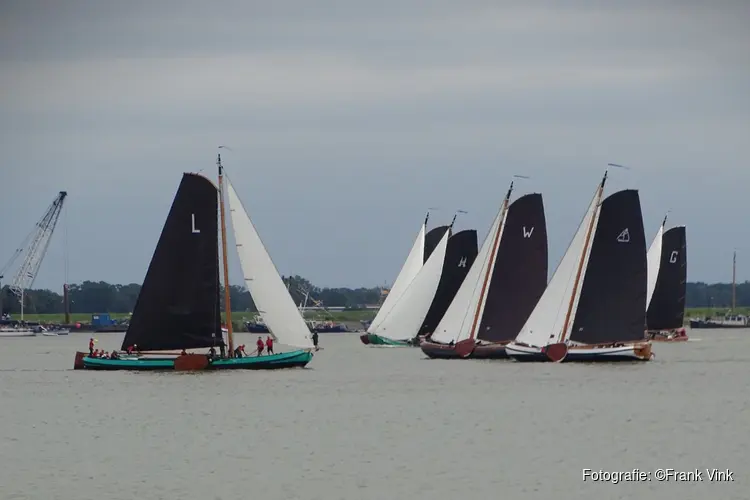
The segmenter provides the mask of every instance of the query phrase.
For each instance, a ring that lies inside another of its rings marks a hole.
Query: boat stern
[[[87,354],[83,352],[76,352],[74,362],[73,369],[76,370],[80,369],[84,369],[85,367],[83,360],[83,359]]]

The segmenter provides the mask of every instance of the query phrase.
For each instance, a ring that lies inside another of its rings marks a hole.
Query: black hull
[[[336,326],[332,327],[328,327],[316,328],[312,329],[313,332],[322,333],[344,333],[349,331],[347,327],[345,326]]]
[[[265,325],[259,325],[255,323],[245,323],[246,329],[248,332],[253,333],[269,333],[269,331]]]

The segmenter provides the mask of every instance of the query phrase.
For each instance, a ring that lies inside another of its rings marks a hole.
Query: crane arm
[[[10,282],[9,288],[15,294],[20,297],[24,291],[32,286],[48,248],[51,238],[61,213],[67,192],[61,191],[52,203],[27,240],[31,241],[17,251],[26,253],[24,259],[16,274]]]

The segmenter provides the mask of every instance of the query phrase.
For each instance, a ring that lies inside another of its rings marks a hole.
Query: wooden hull
[[[688,336],[685,329],[681,327],[681,329],[670,331],[647,331],[647,340],[654,342],[685,342],[689,340]]]
[[[508,356],[505,350],[507,343],[477,344],[472,340],[460,342],[454,345],[444,344],[429,341],[425,341],[421,343],[420,347],[427,356],[433,359],[507,359]]]
[[[557,352],[562,344],[556,344],[542,348],[535,347],[512,343],[508,344],[505,349],[510,358],[520,362],[548,362],[552,361],[571,362],[617,362],[648,361],[653,358],[650,342],[621,343],[613,346],[569,346],[564,354]]]
[[[368,334],[366,333],[360,336],[361,342],[366,345],[380,347],[415,347],[417,346],[408,341],[395,340],[385,337],[374,334]]]
[[[120,359],[91,358],[85,353],[77,352],[73,369],[79,369],[113,371],[166,371],[223,370],[235,370],[239,369],[262,370],[303,367],[309,363],[313,356],[309,350],[297,350],[291,352],[260,356],[250,356],[241,358],[215,359],[210,363],[205,355],[197,354],[191,354],[183,356],[147,357],[126,356]]]

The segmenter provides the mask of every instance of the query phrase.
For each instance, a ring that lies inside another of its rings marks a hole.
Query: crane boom
[[[54,200],[27,239],[28,245],[18,250],[19,253],[24,253],[25,257],[17,272],[9,284],[9,289],[23,301],[23,292],[32,286],[48,248],[53,233],[59,219],[67,192],[61,191]]]

